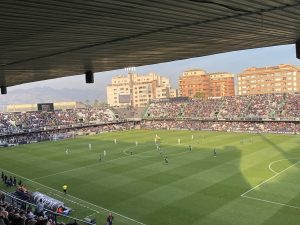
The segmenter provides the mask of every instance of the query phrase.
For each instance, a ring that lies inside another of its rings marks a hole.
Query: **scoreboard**
[[[37,110],[40,111],[48,111],[46,112],[50,111],[54,111],[54,104],[52,103],[38,103],[37,106]]]

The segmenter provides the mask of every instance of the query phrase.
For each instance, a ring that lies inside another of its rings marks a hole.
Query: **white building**
[[[144,76],[134,73],[130,72],[127,76],[117,76],[112,78],[112,83],[107,86],[107,101],[110,106],[121,107],[133,106],[136,107],[142,107],[146,106],[151,99],[166,98],[172,97],[176,97],[176,90],[170,88],[170,80],[154,73],[150,73]]]

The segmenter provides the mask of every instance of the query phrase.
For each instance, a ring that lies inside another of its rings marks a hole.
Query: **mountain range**
[[[86,89],[75,89],[71,88],[57,89],[49,87],[36,87],[29,89],[18,89],[10,91],[5,95],[0,95],[0,105],[17,104],[23,104],[44,103],[49,102],[72,101],[76,101],[93,103],[96,99],[101,102],[106,102],[106,94],[104,90]]]

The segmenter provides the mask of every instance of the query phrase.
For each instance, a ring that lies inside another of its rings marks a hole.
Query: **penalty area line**
[[[279,172],[275,172],[275,175],[274,175],[262,182],[257,185],[249,190],[240,195],[241,197],[245,198],[259,201],[272,204],[277,205],[283,206],[296,209],[300,209],[300,207],[283,203],[268,200],[254,197],[248,196],[245,195],[252,191],[264,184],[278,176],[287,170],[299,163],[300,161],[297,161],[297,162],[291,165],[285,169]],[[279,161],[274,161],[274,162],[269,164],[269,169],[271,165],[276,162],[281,161],[283,160],[277,160]]]
[[[267,200],[253,197],[247,196],[243,195],[245,196],[241,196],[241,197],[255,200],[259,201],[273,204],[278,205],[279,205],[292,208],[296,209],[300,209],[300,207],[286,204],[278,202]]]
[[[293,159],[298,159],[299,161],[300,158],[298,157],[296,158],[287,158],[274,161],[270,163],[268,167],[269,167],[269,170],[276,174],[279,173],[273,169],[272,170],[272,165],[276,163],[281,161],[285,161]]]
[[[68,194],[67,196],[72,197],[74,199],[76,199],[82,202],[84,202],[90,205],[107,212],[110,212],[121,217],[134,222],[143,225],[147,225],[144,223],[140,222],[136,220],[121,214],[108,209],[97,205],[82,199],[76,197]],[[46,188],[53,191],[60,193],[62,193],[61,192],[55,189],[45,185],[33,180],[20,175],[7,170],[2,168],[0,168],[0,170],[1,170],[10,174],[14,175],[23,179],[31,182]]]
[[[259,187],[264,184],[278,176],[290,168],[294,166],[300,162],[300,161],[299,161],[295,163],[283,170],[277,173],[264,181],[260,183],[254,187],[250,189],[239,196],[243,197],[248,193]]]

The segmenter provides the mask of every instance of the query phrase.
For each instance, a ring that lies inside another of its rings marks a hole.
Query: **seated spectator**
[[[31,220],[35,218],[35,216],[32,211],[32,207],[30,205],[27,209],[26,216],[27,220]]]

